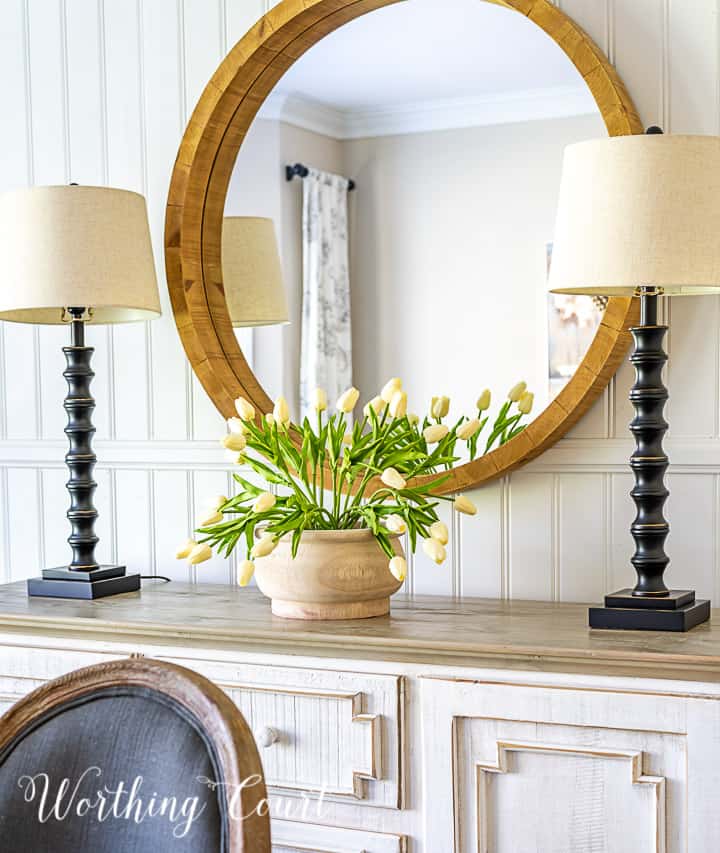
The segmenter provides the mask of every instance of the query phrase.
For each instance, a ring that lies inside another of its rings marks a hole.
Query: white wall
[[[147,194],[160,277],[163,282],[162,229],[169,175],[186,120],[204,84],[227,49],[264,10],[260,0],[7,0],[0,9],[0,75],[4,88],[0,189],[29,184],[80,182],[128,187]],[[478,491],[479,518],[455,520],[451,565],[440,568],[416,561],[407,588],[414,592],[586,600],[630,581],[628,526],[632,515],[627,471],[630,369],[626,367],[574,434],[516,476]],[[171,557],[204,496],[229,489],[228,473],[214,441],[222,424],[187,368],[163,289],[165,316],[152,324],[94,330],[98,437],[98,499],[103,558],[126,560],[131,567],[188,577],[188,570]],[[63,330],[0,326],[0,579],[19,579],[66,558],[62,358]],[[676,302],[671,306],[670,451],[676,464],[670,482],[672,580],[720,599],[720,302],[714,296]],[[718,0],[562,0],[562,8],[585,28],[616,63],[647,124],[658,123],[673,132],[720,133]],[[201,578],[221,582],[232,577],[232,566],[216,560],[195,572]]]
[[[607,135],[599,114],[345,141],[345,173],[356,179],[360,189],[351,196],[351,262],[354,383],[370,397],[390,376],[401,375],[409,395],[411,409],[423,414],[434,394],[450,395],[453,414],[472,413],[479,393],[489,384],[501,396],[519,380],[526,380],[535,393],[538,409],[549,403],[547,337],[546,244],[552,240],[564,148],[568,144]]]

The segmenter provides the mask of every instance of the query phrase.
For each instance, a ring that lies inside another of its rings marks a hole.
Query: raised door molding
[[[588,747],[498,740],[496,761],[492,764],[476,764],[476,773],[479,850],[487,851],[498,846],[493,827],[497,825],[498,805],[491,800],[497,799],[499,785],[491,783],[492,775],[513,773],[517,774],[521,768],[511,762],[511,755],[523,753],[536,756],[545,756],[549,759],[546,767],[540,767],[539,779],[543,782],[542,769],[547,774],[550,770],[555,778],[563,772],[563,759],[589,759],[589,762],[577,762],[574,775],[565,777],[571,784],[576,783],[584,771],[594,775],[595,779],[605,781],[604,775],[591,762],[622,762],[627,765],[627,783],[631,786],[645,786],[639,791],[628,791],[618,786],[617,795],[628,798],[628,808],[632,808],[637,820],[641,844],[646,837],[649,849],[655,853],[666,853],[665,834],[666,819],[665,808],[666,786],[664,777],[647,775],[643,773],[644,752],[629,750],[616,750]],[[575,799],[571,790],[561,799],[557,798],[556,778],[548,780],[551,784],[555,806],[553,814],[557,816],[557,804],[561,803],[569,813],[575,812]],[[593,838],[593,829],[581,810],[580,820],[587,825],[588,837]],[[535,780],[526,785],[521,781],[515,788],[531,788]],[[591,805],[600,806],[600,797],[596,797]],[[570,829],[572,815],[568,813],[567,824]],[[630,838],[625,834],[625,843],[630,844]],[[551,822],[548,828],[551,833],[554,829]]]
[[[299,791],[322,791],[324,795],[366,799],[365,780],[382,781],[381,716],[361,712],[366,700],[362,693],[346,693],[329,690],[312,690],[218,683],[233,700],[256,733],[268,731],[272,736],[259,744],[268,786]],[[334,732],[336,739],[333,751],[317,752],[319,744],[312,734],[317,731]]]
[[[313,824],[277,820],[272,823],[272,853],[407,853],[407,838],[403,836],[338,827],[331,827]]]
[[[484,682],[449,678],[423,678],[421,684],[423,764],[428,769],[424,789],[425,839],[428,849],[454,853],[506,853],[529,850],[558,853],[702,853],[715,848],[720,837],[720,818],[712,795],[720,781],[720,705],[716,698],[667,693],[661,686],[630,692],[599,686],[578,688]]]

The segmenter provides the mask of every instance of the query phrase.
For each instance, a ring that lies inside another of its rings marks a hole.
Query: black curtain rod
[[[309,174],[309,169],[302,164],[298,163],[291,166],[290,165],[286,166],[286,181],[291,182],[295,177],[306,178]],[[348,191],[353,191],[356,187],[355,181],[349,180]]]

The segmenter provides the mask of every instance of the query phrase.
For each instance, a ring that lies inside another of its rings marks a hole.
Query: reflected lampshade
[[[233,325],[237,327],[252,327],[288,323],[289,316],[280,258],[273,221],[267,218],[249,217],[226,217],[223,222],[222,245],[222,263],[224,287],[228,309]]]
[[[87,320],[95,324],[117,323],[151,319],[161,312],[145,199],[136,193],[112,188],[70,185],[38,187],[11,191],[0,195],[0,256],[4,270],[0,287],[0,319],[15,322],[54,324],[68,322],[67,307],[89,308]]]
[[[552,259],[548,287],[557,293],[617,296],[633,296],[639,287],[654,287],[669,295],[688,295],[720,292],[720,137],[650,134],[589,141],[569,146],[565,152]]]

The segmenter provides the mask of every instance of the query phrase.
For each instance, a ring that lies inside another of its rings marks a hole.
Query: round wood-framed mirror
[[[184,135],[172,176],[166,215],[165,248],[168,285],[177,326],[192,368],[223,417],[234,415],[234,399],[244,395],[261,412],[272,411],[272,401],[249,366],[238,343],[225,300],[221,259],[221,236],[226,197],[237,155],[261,106],[283,75],[310,49],[335,30],[369,12],[399,3],[403,0],[284,0],[263,17],[228,54],[203,92]],[[478,485],[504,475],[539,455],[565,434],[601,394],[620,364],[630,345],[628,329],[635,319],[635,300],[616,298],[609,301],[588,351],[567,384],[517,437],[483,456],[455,467],[439,491],[453,492]],[[553,39],[571,60],[592,94],[610,136],[642,133],[642,125],[631,99],[612,65],[582,29],[548,0],[476,0],[507,8],[527,17]]]

